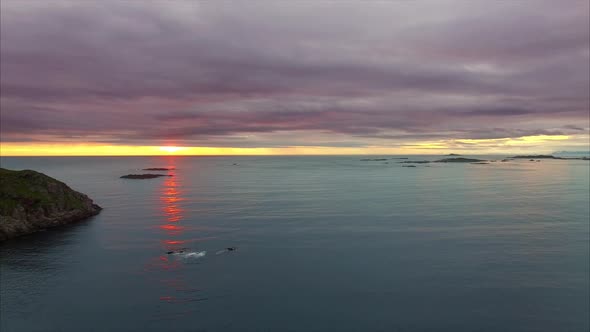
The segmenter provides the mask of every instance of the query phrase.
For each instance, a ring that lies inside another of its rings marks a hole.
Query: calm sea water
[[[525,160],[485,165],[459,164],[434,164],[406,169],[396,162],[360,161],[358,156],[331,157],[165,157],[1,158],[2,168],[39,170],[92,197],[105,210],[88,221],[10,241],[0,246],[0,330],[5,331],[454,331],[589,331],[589,242],[590,163],[586,161]],[[173,177],[144,180],[125,180],[118,177],[146,167],[174,167]],[[182,248],[196,255],[167,255],[168,251]],[[236,246],[237,250],[229,252],[222,249]]]

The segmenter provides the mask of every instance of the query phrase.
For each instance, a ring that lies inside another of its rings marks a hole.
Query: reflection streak
[[[175,162],[175,158],[171,156],[168,160],[167,168],[171,170],[167,173],[172,176],[166,178],[160,191],[159,199],[163,220],[157,227],[164,231],[166,237],[160,241],[164,252],[176,251],[182,249],[189,241],[182,238],[187,228],[181,224],[185,217],[185,210],[182,206],[183,198],[182,180],[176,172]],[[164,286],[165,293],[158,298],[161,303],[174,304],[184,304],[206,300],[206,298],[194,297],[201,290],[190,287],[182,276],[182,272],[186,269],[183,262],[173,255],[163,254],[159,256],[157,267],[166,273],[165,277],[159,279],[160,284]],[[161,316],[162,320],[184,315],[182,312]],[[186,314],[193,312],[189,310]]]

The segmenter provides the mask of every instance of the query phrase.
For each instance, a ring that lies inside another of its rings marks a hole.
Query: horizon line
[[[474,156],[485,155],[489,156],[520,155],[524,155],[520,153],[455,153],[433,154],[419,154],[413,153],[409,154],[253,154],[203,155],[164,154],[152,155],[0,155],[0,158],[11,157],[9,158],[20,157],[28,158],[33,157],[295,157],[304,156],[311,157],[315,156],[319,157],[340,156],[450,156],[453,154],[456,156]],[[565,152],[563,151],[557,151],[552,153],[532,152],[525,154],[528,155],[551,155]]]

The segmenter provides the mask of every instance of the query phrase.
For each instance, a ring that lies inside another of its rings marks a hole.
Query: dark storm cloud
[[[228,3],[199,2],[67,1],[41,2],[4,0],[1,9],[1,55],[2,141],[15,141],[40,134],[46,139],[101,140],[100,136],[123,143],[158,144],[161,140],[172,139],[202,144],[226,144],[232,135],[301,132],[290,138],[292,145],[305,145],[313,133],[347,135],[346,142],[384,138],[407,140],[454,138],[492,138],[579,132],[577,128],[588,127],[589,51],[588,1],[526,1],[512,2],[450,1],[339,3],[236,2]],[[247,137],[235,146],[266,145]],[[269,135],[266,146],[274,146]]]

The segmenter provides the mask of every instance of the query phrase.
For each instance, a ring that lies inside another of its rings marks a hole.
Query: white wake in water
[[[198,252],[181,252],[183,253],[178,252],[173,254],[174,255],[181,258],[188,259],[196,259],[201,258],[205,256],[207,252],[205,251],[200,251]]]

